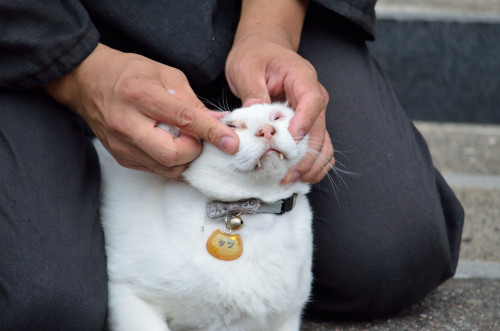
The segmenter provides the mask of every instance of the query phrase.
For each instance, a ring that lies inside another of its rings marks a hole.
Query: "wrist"
[[[78,106],[78,101],[83,95],[82,81],[89,80],[89,72],[86,68],[94,66],[93,62],[102,52],[109,48],[99,43],[97,47],[92,51],[86,59],[70,71],[58,79],[42,86],[43,89],[53,98],[60,103],[68,107],[74,111],[79,113]]]
[[[290,48],[296,51],[299,47],[302,28],[308,3],[308,0],[244,0],[242,4],[241,16],[235,38],[235,44],[250,35],[254,35],[260,33],[265,37],[281,44],[285,43]]]

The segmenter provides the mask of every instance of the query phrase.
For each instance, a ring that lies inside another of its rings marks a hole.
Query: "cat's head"
[[[309,186],[300,182],[281,186],[280,182],[290,168],[296,164],[306,155],[308,136],[297,142],[293,139],[288,130],[289,123],[294,114],[293,110],[284,104],[274,103],[272,104],[259,104],[244,108],[236,109],[223,118],[222,122],[233,128],[239,137],[240,142],[238,151],[233,155],[224,153],[214,146],[205,142],[202,154],[194,161],[184,173],[184,176],[189,183],[206,195],[219,200],[238,200],[252,197],[261,199],[265,201],[272,201],[287,197],[296,192],[306,193]]]

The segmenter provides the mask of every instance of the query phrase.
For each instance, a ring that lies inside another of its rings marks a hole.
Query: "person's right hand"
[[[201,145],[198,137],[203,138],[229,154],[237,151],[239,142],[236,134],[228,127],[219,121],[220,113],[209,111],[196,96],[183,73],[176,69],[135,54],[123,53],[100,44],[97,48],[76,68],[58,80],[45,85],[44,89],[57,100],[82,116],[102,143],[121,165],[135,169],[148,171],[172,178],[178,177],[185,169],[188,163],[195,159],[201,152]],[[161,122],[181,128],[179,137],[175,138],[166,131],[156,126]]]

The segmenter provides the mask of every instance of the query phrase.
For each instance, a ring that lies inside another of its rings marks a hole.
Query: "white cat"
[[[309,297],[312,276],[311,271],[312,245],[311,223],[312,215],[306,196],[309,186],[303,183],[279,185],[287,170],[305,156],[307,148],[307,137],[295,143],[287,129],[294,110],[280,103],[236,109],[221,120],[234,129],[240,139],[240,147],[236,154],[229,156],[206,142],[202,153],[183,174],[187,182],[170,180],[151,174],[123,168],[112,158],[100,143],[96,142],[103,174],[102,217],[108,258],[110,323],[113,330],[153,331],[160,330],[299,330],[302,309]],[[235,213],[231,206],[248,208],[234,218]],[[216,217],[229,208],[229,217]],[[218,200],[235,202],[228,206]],[[282,215],[278,214],[282,207],[285,211]]]

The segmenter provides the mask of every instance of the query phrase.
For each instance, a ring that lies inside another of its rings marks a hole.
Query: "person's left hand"
[[[258,103],[268,103],[275,100],[288,100],[289,104],[295,111],[295,115],[289,126],[289,131],[297,142],[309,133],[308,153],[296,166],[292,168],[282,180],[282,184],[299,181],[314,183],[319,182],[334,165],[334,153],[330,138],[326,130],[325,117],[326,106],[329,100],[328,94],[323,86],[319,83],[315,69],[311,64],[295,52],[285,33],[278,28],[272,29],[262,27],[262,29],[253,29],[248,34],[240,35],[236,38],[226,62],[226,77],[232,92],[242,100],[243,107]]]

